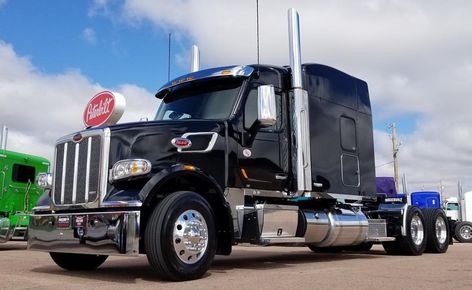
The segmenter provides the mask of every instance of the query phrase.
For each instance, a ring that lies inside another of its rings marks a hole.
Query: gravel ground
[[[298,247],[291,248],[277,247],[234,247],[232,256],[217,256],[211,268],[203,278],[195,281],[175,283],[165,282],[155,278],[144,255],[136,258],[120,257],[110,257],[99,269],[89,272],[71,272],[63,270],[54,264],[47,253],[26,250],[26,244],[22,242],[11,242],[0,245],[1,264],[0,289],[151,289],[161,288],[176,289],[335,289],[472,289],[472,244],[453,244],[446,254],[427,254],[417,257],[386,255],[381,246],[376,246],[366,253],[321,254],[311,252],[308,248]]]

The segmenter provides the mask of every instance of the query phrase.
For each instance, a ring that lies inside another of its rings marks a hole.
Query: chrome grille
[[[55,205],[70,205],[91,203],[96,201],[100,193],[100,170],[102,155],[103,139],[101,135],[91,135],[86,135],[78,142],[72,141],[72,137],[56,144],[56,158],[54,174],[53,197]]]

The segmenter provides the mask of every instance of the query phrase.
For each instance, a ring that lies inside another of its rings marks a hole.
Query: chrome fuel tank
[[[303,210],[307,223],[307,227],[304,238],[306,243],[318,247],[344,246],[351,245],[356,245],[366,241],[369,227],[367,218],[362,212],[345,209],[335,209],[328,212],[311,210]]]

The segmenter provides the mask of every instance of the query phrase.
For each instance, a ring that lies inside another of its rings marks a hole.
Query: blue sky
[[[93,11],[93,1],[7,1],[0,10],[0,39],[13,45],[17,53],[24,56],[29,56],[33,64],[42,71],[50,73],[59,73],[73,69],[78,69],[92,81],[97,82],[106,87],[113,87],[122,83],[132,83],[153,91],[166,81],[168,76],[168,31],[151,26],[148,22],[136,23],[132,25],[124,20],[109,18],[103,10]],[[176,63],[175,55],[181,52],[182,44],[189,41],[180,39],[179,43],[171,42],[171,77],[187,72],[182,66]]]
[[[85,105],[93,95],[104,89],[114,90],[125,95],[128,106],[122,121],[135,121],[143,117],[152,118],[158,104],[152,94],[167,81],[168,33],[172,31],[171,78],[189,72],[190,46],[195,43],[200,47],[202,68],[235,64],[256,63],[255,1],[213,0],[107,0],[70,1],[0,0],[0,123],[10,127],[9,148],[51,158],[57,137],[82,129],[81,116]],[[472,150],[468,144],[472,138],[472,97],[472,56],[470,52],[472,45],[472,1],[458,0],[450,3],[439,0],[422,1],[370,0],[347,1],[343,0],[259,0],[260,14],[261,63],[288,65],[286,13],[291,6],[299,10],[301,25],[302,61],[320,63],[333,66],[368,82],[373,110],[376,164],[388,164],[392,159],[388,130],[389,123],[395,122],[402,145],[399,153],[400,173],[406,173],[412,186],[435,190],[441,179],[448,190],[455,191],[457,179],[461,179],[465,187],[472,189]],[[393,168],[389,165],[377,168],[377,175],[391,176]]]
[[[19,55],[28,56],[33,64],[41,71],[49,73],[59,73],[70,70],[78,70],[92,81],[111,88],[123,83],[135,84],[152,92],[159,88],[168,79],[168,35],[172,30],[154,26],[148,20],[131,23],[119,17],[113,18],[110,13],[120,11],[119,1],[110,2],[106,9],[96,6],[94,1],[66,1],[52,0],[50,1],[7,1],[0,11],[0,39],[13,45]],[[177,60],[176,56],[185,53],[192,43],[190,35],[174,34],[171,38],[171,79],[187,72],[188,67]],[[397,122],[399,134],[411,133],[415,128],[416,116],[398,114],[394,117],[386,118],[375,116],[374,125],[377,130],[384,130],[391,122]]]

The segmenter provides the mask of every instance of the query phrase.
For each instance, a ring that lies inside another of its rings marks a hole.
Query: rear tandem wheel
[[[397,255],[421,255],[425,251],[427,244],[427,239],[425,223],[425,219],[420,209],[413,206],[409,206],[406,215],[406,236],[399,236],[396,241],[390,242],[383,242],[382,244],[385,250],[388,254]]]

